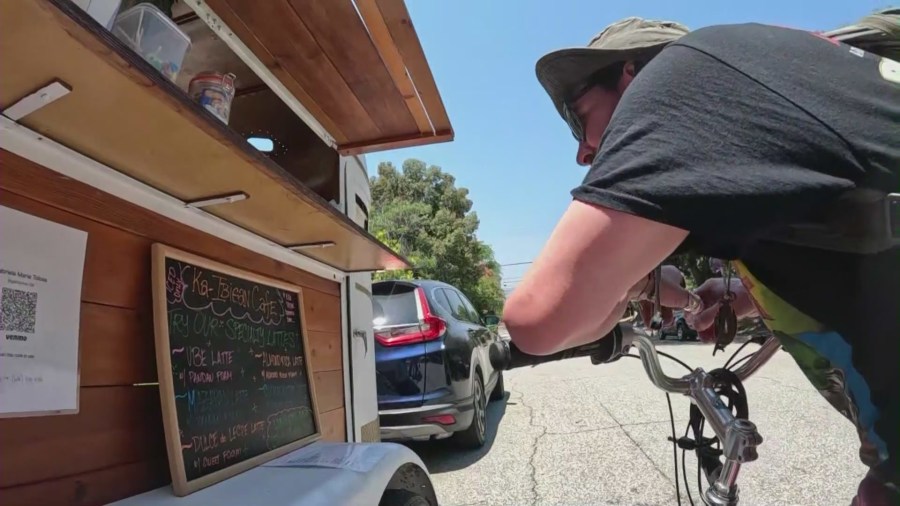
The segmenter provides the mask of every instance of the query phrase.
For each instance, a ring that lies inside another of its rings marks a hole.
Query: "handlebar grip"
[[[503,370],[536,365],[544,363],[579,357],[590,356],[595,364],[613,361],[627,351],[631,344],[630,334],[624,340],[622,328],[618,324],[611,332],[597,340],[590,343],[548,355],[533,355],[523,352],[512,341],[501,341],[493,344],[489,350],[490,360],[493,367],[498,370]]]

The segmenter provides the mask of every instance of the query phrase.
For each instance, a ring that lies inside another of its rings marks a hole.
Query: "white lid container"
[[[191,40],[182,30],[157,7],[149,3],[141,3],[120,14],[116,18],[113,28],[112,33],[172,81],[175,82],[186,54],[191,45]]]
[[[75,4],[94,18],[99,23],[104,26],[107,30],[111,30],[115,18],[120,6],[121,0],[73,0]]]

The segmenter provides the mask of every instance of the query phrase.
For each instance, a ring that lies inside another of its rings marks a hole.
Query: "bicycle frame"
[[[704,494],[707,504],[718,506],[737,506],[739,498],[737,477],[742,464],[756,460],[758,456],[756,448],[763,440],[754,423],[746,419],[736,418],[715,392],[715,381],[710,374],[701,368],[696,368],[692,373],[679,378],[667,376],[663,371],[653,342],[644,331],[632,328],[634,335],[633,343],[637,346],[645,370],[652,383],[665,392],[687,395],[710,425],[723,446],[724,465]],[[776,337],[770,336],[751,358],[734,371],[742,383],[768,361],[780,347]]]

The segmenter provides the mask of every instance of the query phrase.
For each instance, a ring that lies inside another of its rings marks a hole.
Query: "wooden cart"
[[[105,504],[163,487],[171,481],[157,369],[152,301],[151,246],[158,243],[262,277],[301,287],[310,377],[315,389],[320,439],[348,443],[379,440],[373,378],[353,372],[373,355],[356,349],[373,349],[371,321],[350,321],[351,283],[364,287],[372,271],[407,267],[406,261],[366,231],[367,195],[349,191],[348,170],[365,178],[364,152],[452,140],[453,131],[403,0],[182,0],[175,4],[172,18],[193,41],[176,82],[169,80],[69,0],[5,0],[0,3],[0,169],[0,205],[88,232],[80,307],[78,414],[16,417],[0,419],[0,505]],[[191,100],[185,90],[192,76],[209,69],[236,74],[237,89],[228,126]],[[251,135],[272,140],[275,149],[264,154],[246,142]],[[423,467],[413,455],[407,463]]]

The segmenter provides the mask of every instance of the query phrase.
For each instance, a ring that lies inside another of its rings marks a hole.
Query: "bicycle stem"
[[[699,368],[690,375],[690,390],[687,394],[698,408],[713,430],[723,444],[723,454],[725,461],[718,475],[706,492],[707,503],[716,506],[732,506],[737,504],[738,498],[737,476],[743,463],[754,461],[759,457],[756,448],[763,440],[754,423],[748,420],[735,417],[730,409],[722,401],[714,390],[714,379],[705,371]]]

